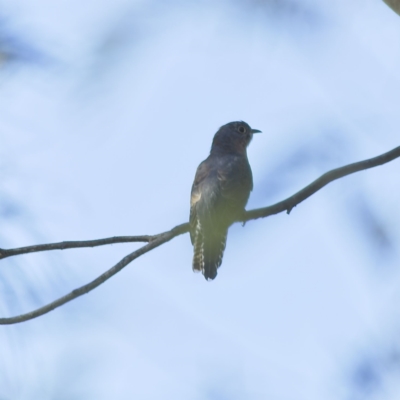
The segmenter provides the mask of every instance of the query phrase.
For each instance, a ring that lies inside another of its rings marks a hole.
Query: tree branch
[[[328,183],[359,171],[369,169],[389,162],[399,157],[400,157],[400,146],[390,151],[376,157],[358,162],[347,165],[327,172],[307,186],[293,195],[286,199],[271,206],[247,211],[245,215],[244,221],[247,221],[259,218],[263,218],[272,215],[285,211],[289,214],[293,208],[306,199],[328,184]]]
[[[177,226],[171,230],[154,236],[157,237],[144,246],[126,256],[111,268],[92,281],[74,290],[68,294],[50,303],[31,312],[17,316],[8,318],[0,318],[0,325],[5,325],[19,323],[35,318],[47,313],[76,298],[91,291],[120,271],[131,262],[142,255],[163,244],[175,237],[188,231],[189,224],[185,223]]]
[[[0,325],[13,324],[26,321],[43,315],[78,297],[91,291],[103,283],[117,273],[134,260],[142,255],[167,242],[177,236],[188,232],[189,228],[189,224],[185,223],[175,227],[169,231],[159,234],[151,236],[146,235],[140,236],[125,236],[85,241],[72,241],[30,246],[12,249],[0,249],[0,259],[16,255],[49,250],[89,247],[93,247],[115,243],[140,242],[147,242],[149,243],[126,256],[110,269],[89,283],[78,288],[66,295],[46,305],[31,312],[17,316],[8,318],[0,318]],[[265,217],[285,211],[289,214],[293,208],[306,199],[331,182],[353,173],[375,167],[386,163],[400,157],[400,146],[392,150],[379,156],[369,159],[351,164],[329,171],[298,192],[286,199],[271,206],[263,208],[247,211],[244,217],[244,221],[247,221]]]
[[[144,235],[140,236],[120,236],[101,239],[96,240],[76,241],[67,241],[55,243],[36,245],[29,246],[11,249],[0,249],[0,259],[3,259],[12,256],[24,254],[29,253],[53,250],[60,250],[76,248],[95,247],[104,245],[120,243],[137,242],[150,242],[156,239],[159,235],[150,236],[148,235]]]

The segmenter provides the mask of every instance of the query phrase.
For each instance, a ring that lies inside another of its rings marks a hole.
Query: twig
[[[81,248],[101,246],[110,244],[134,242],[150,242],[156,239],[158,235],[151,236],[147,235],[140,236],[119,236],[101,239],[94,240],[78,241],[68,241],[46,244],[35,245],[11,249],[0,249],[0,259],[3,259],[12,256],[36,252],[55,250],[60,250],[76,248]]]
[[[246,212],[245,215],[244,221],[248,221],[273,215],[285,211],[289,214],[293,208],[306,199],[331,182],[353,173],[375,167],[389,162],[399,157],[400,157],[400,146],[388,152],[376,157],[358,162],[347,165],[327,172],[307,186],[288,198],[271,206],[252,210]]]

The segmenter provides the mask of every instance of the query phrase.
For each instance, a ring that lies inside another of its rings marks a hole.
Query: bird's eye
[[[238,128],[238,131],[243,134],[243,133],[247,132],[246,131],[245,127],[241,126]]]

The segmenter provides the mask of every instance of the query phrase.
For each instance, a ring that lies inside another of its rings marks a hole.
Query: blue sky
[[[231,120],[242,120],[263,131],[248,147],[255,185],[247,208],[262,207],[289,196],[329,169],[383,153],[399,145],[400,41],[399,17],[380,1],[297,2],[288,0],[279,7],[269,3],[148,1],[2,1],[3,53],[12,55],[0,65],[0,189],[1,247],[17,247],[36,243],[158,233],[188,220],[190,189],[197,165],[207,156],[214,132]],[[0,329],[0,397],[7,399],[251,399],[392,399],[399,395],[398,366],[390,357],[398,346],[399,259],[398,160],[384,166],[356,174],[327,186],[291,212],[231,227],[224,260],[217,279],[210,283],[191,271],[192,246],[186,234],[140,258],[96,290],[36,320]],[[29,255],[1,261],[1,316],[28,312],[95,278],[139,245],[129,244]]]

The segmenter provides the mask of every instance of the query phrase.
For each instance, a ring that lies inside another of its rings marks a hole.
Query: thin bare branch
[[[8,318],[0,318],[0,325],[14,324],[32,319],[47,313],[64,304],[96,288],[117,273],[131,262],[142,255],[180,235],[188,232],[190,224],[186,223],[177,226],[171,230],[163,233],[152,236],[135,236],[117,237],[87,241],[82,241],[64,242],[25,247],[14,249],[0,249],[0,258],[16,255],[40,251],[84,247],[91,247],[115,243],[138,242],[147,242],[149,243],[126,256],[114,266],[91,282],[48,304],[31,312],[17,316]],[[388,152],[376,157],[348,165],[329,171],[298,192],[286,199],[271,206],[263,208],[247,211],[244,218],[245,221],[261,218],[276,214],[285,211],[288,213],[297,205],[331,182],[338,179],[356,172],[378,166],[389,162],[400,157],[400,146]]]
[[[156,239],[151,241],[147,244],[126,256],[111,268],[89,283],[82,286],[46,305],[28,313],[8,318],[0,318],[0,325],[6,325],[20,323],[43,315],[80,296],[89,292],[97,287],[113,276],[135,259],[177,236],[187,232],[189,228],[189,224],[185,223],[178,226],[169,231],[159,234]]]
[[[111,244],[121,243],[138,242],[150,242],[156,239],[158,235],[151,236],[147,235],[143,235],[141,236],[119,236],[101,239],[94,240],[78,241],[67,241],[55,243],[35,245],[11,249],[0,249],[0,259],[3,259],[12,256],[25,254],[29,253],[46,251],[53,250],[60,250],[76,248],[81,248],[101,246]]]
[[[328,183],[359,171],[375,167],[389,162],[399,157],[400,157],[400,146],[388,152],[376,157],[358,162],[347,165],[327,172],[307,186],[293,195],[282,201],[270,206],[252,210],[246,212],[244,220],[245,221],[253,220],[258,218],[262,218],[285,211],[289,214],[293,208],[306,199],[328,184]]]

